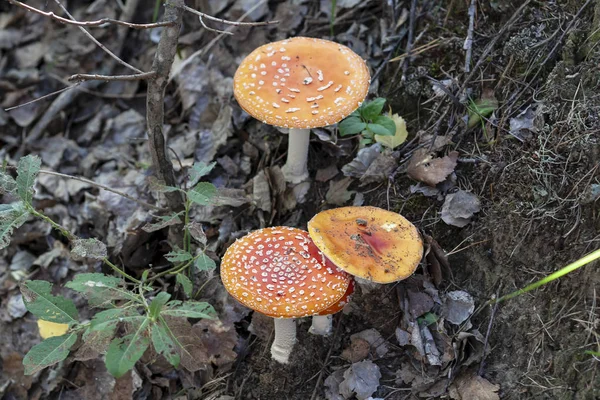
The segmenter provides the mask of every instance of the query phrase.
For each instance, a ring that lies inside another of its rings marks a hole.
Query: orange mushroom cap
[[[314,38],[296,37],[261,46],[253,51],[242,62],[234,75],[234,94],[241,107],[252,116],[268,124],[280,127],[306,129],[330,125],[338,122],[356,110],[367,95],[370,82],[370,75],[364,60],[346,46],[334,42]]]
[[[349,303],[354,292],[355,283],[353,279],[351,279],[345,294],[343,295],[341,299],[337,301],[337,302],[326,309],[318,313],[317,315],[322,316],[338,313],[343,309],[345,305]]]
[[[389,283],[407,278],[414,272],[423,255],[423,243],[415,226],[399,214],[374,207],[365,206],[361,207],[345,207],[327,210],[317,214],[308,223],[309,234],[315,244],[335,265],[352,275],[378,283]]]
[[[227,249],[221,264],[221,277],[226,290],[237,300],[249,308],[272,317],[293,318],[315,315],[339,301],[345,294],[352,278],[338,268],[322,254],[310,239],[308,232],[299,229],[287,227],[273,227],[255,231],[239,239]]]

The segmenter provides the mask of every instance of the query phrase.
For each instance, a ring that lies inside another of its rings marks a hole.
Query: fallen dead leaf
[[[438,158],[431,154],[427,148],[423,148],[415,151],[410,160],[407,170],[408,176],[415,180],[423,182],[431,186],[433,186],[445,180],[447,176],[453,172],[457,164],[458,152],[452,151],[446,156]]]
[[[358,362],[363,360],[367,358],[369,354],[371,345],[366,340],[359,338],[352,338],[350,346],[343,350],[341,354],[342,358],[352,363]]]
[[[381,373],[378,366],[368,359],[354,364],[344,372],[344,380],[339,386],[339,393],[343,395],[346,399],[350,399],[354,394],[358,400],[367,400],[376,391],[379,386],[379,381],[381,377]]]
[[[345,177],[340,180],[335,182],[330,180],[329,185],[329,189],[326,194],[325,199],[328,204],[341,206],[347,203],[351,198],[354,191],[349,191],[348,188],[352,182],[352,178],[348,177]]]
[[[448,194],[442,207],[441,216],[442,220],[449,225],[460,227],[463,227],[470,223],[473,215],[481,210],[480,199],[474,194],[463,190],[459,190],[455,192]]]
[[[500,400],[498,393],[500,386],[491,383],[484,378],[477,375],[472,371],[468,371],[461,374],[452,384],[449,389],[449,394],[452,399],[457,400],[469,400],[473,399],[482,400]]]

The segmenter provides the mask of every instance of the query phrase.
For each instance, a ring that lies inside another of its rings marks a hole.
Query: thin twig
[[[485,338],[484,343],[482,358],[479,368],[478,373],[479,376],[482,376],[484,368],[485,363],[486,353],[488,345],[492,327],[495,316],[499,303],[496,303],[492,309],[488,326]],[[496,298],[498,298],[500,293],[500,287],[499,287],[496,294]]]
[[[26,138],[21,149],[23,151],[25,145],[38,139],[44,133],[46,128],[56,115],[67,107],[76,100],[81,92],[95,88],[100,85],[100,81],[89,81],[76,86],[78,90],[66,91],[62,93],[55,99],[42,116],[31,129]],[[140,0],[128,0],[119,18],[125,21],[133,20],[139,1]],[[115,53],[119,54],[125,42],[125,37],[129,28],[123,26],[117,26],[116,29],[117,34],[115,40],[116,45]],[[102,64],[100,72],[105,75],[110,75],[115,66],[115,61],[110,59]]]
[[[202,16],[198,16],[199,20],[204,29],[208,30],[209,31],[221,34],[229,35],[233,35],[233,32],[225,31],[220,30],[213,28],[210,27],[205,24]]]
[[[151,69],[157,73],[148,82],[146,106],[146,116],[150,151],[156,176],[167,185],[177,187],[177,183],[172,163],[168,157],[166,143],[163,131],[164,117],[164,95],[172,65],[177,51],[177,47],[182,21],[184,0],[172,0],[167,3],[164,18],[168,20],[175,21],[174,25],[164,28],[159,41]],[[179,191],[165,193],[170,210],[175,212],[183,210],[184,199]]]
[[[52,12],[45,12],[16,0],[6,0],[10,3],[14,5],[55,20],[61,23],[70,25],[92,27],[102,27],[108,24],[122,25],[134,29],[152,29],[158,27],[173,25],[173,21],[167,21],[155,23],[143,24],[136,24],[109,18],[104,18],[92,21],[79,21],[67,19],[57,15]]]
[[[97,45],[111,57],[122,65],[130,69],[139,74],[144,72],[138,69],[124,61],[112,52],[101,43],[82,26],[77,27]],[[68,15],[70,19],[75,21],[75,19],[62,4],[61,4],[59,0],[54,0],[57,5],[64,11],[66,15]]]
[[[184,4],[182,7],[184,10],[199,16],[201,24],[205,24],[201,22],[204,17],[205,19],[229,25],[238,26],[262,26],[276,24],[280,23],[277,20],[273,21],[249,22],[231,21],[211,16],[201,12],[189,7]],[[224,31],[220,31],[218,32],[224,33]]]
[[[52,175],[64,178],[78,181],[83,182],[113,193],[135,202],[147,208],[155,209],[156,210],[165,211],[165,209],[151,204],[135,198],[123,192],[114,189],[104,185],[85,178],[78,177],[60,173],[53,171],[41,169],[39,173],[43,174]]]
[[[176,66],[174,70],[169,78],[169,83],[176,77],[181,73],[181,71],[197,57],[201,56],[208,52],[219,40],[225,37],[225,33],[221,33],[215,37],[204,47],[196,51]],[[265,3],[266,0],[259,0],[249,9],[242,15],[238,19],[238,21],[242,20],[260,6]],[[231,27],[227,29],[234,29]]]
[[[81,83],[77,83],[72,85],[71,85],[53,92],[40,97],[25,103],[21,104],[8,108],[5,109],[6,112],[25,106],[29,105],[42,100],[56,95],[66,91],[74,88],[80,84]]]
[[[402,75],[401,80],[405,81],[409,63],[413,44],[416,15],[417,0],[412,0],[411,4],[409,22],[409,26],[406,50],[407,57],[404,59],[402,67]]]
[[[145,73],[128,75],[109,75],[87,74],[75,74],[68,78],[69,81],[74,82],[80,82],[92,80],[109,81],[131,81],[144,80],[152,78],[156,75],[156,71],[150,71]]]
[[[469,20],[469,25],[466,39],[463,46],[463,49],[466,50],[465,59],[465,64],[464,69],[466,73],[470,72],[470,66],[472,55],[472,47],[473,41],[474,25],[476,6],[476,0],[471,0],[470,6],[468,10]]]

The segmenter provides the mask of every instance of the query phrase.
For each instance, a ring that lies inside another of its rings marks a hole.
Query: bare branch
[[[69,86],[66,87],[45,95],[25,103],[21,104],[8,108],[5,109],[6,112],[25,106],[29,105],[42,100],[56,95],[66,91],[74,88],[80,84],[76,82],[76,84]]]
[[[101,43],[92,35],[84,28],[81,25],[77,27],[86,35],[97,45],[119,63],[128,68],[139,74],[144,72],[129,64],[121,59],[107,48]],[[57,5],[64,11],[66,15],[68,15],[70,19],[75,21],[75,19],[68,11],[58,0],[54,0]]]
[[[108,75],[86,74],[75,74],[68,78],[69,81],[74,82],[80,82],[92,80],[109,81],[131,81],[151,79],[156,75],[156,71],[151,71],[146,73],[127,75]]]
[[[7,0],[9,3],[27,10],[50,18],[64,24],[79,26],[94,27],[102,27],[108,24],[122,25],[134,29],[151,29],[153,28],[172,25],[173,21],[167,21],[155,23],[143,24],[136,24],[109,18],[104,18],[92,21],[79,21],[67,19],[57,15],[52,12],[45,12],[16,0]]]
[[[168,157],[166,143],[163,131],[164,117],[164,94],[168,81],[169,74],[176,54],[183,13],[183,0],[170,0],[166,5],[164,19],[175,21],[174,25],[164,28],[159,41],[152,67],[156,74],[148,80],[147,97],[147,124],[149,140],[149,146],[153,164],[157,178],[169,186],[177,186],[172,163]],[[183,209],[183,196],[178,191],[165,193],[171,211],[179,211]]]
[[[464,71],[469,74],[470,70],[470,67],[472,55],[472,49],[474,26],[474,22],[476,10],[476,4],[475,0],[471,0],[471,3],[468,10],[469,20],[469,25],[466,39],[464,43],[463,48],[466,52],[465,56],[465,60]]]
[[[277,21],[248,22],[232,21],[214,17],[198,11],[194,9],[189,7],[185,5],[182,6],[184,10],[199,16],[200,21],[205,28],[209,30],[221,33],[232,34],[225,31],[221,31],[206,27],[203,21],[203,18],[213,21],[218,22],[229,25],[238,26],[262,26],[276,24],[280,23]]]
[[[233,35],[233,33],[229,31],[223,31],[209,27],[205,24],[202,16],[200,16],[198,17],[201,24],[206,30],[221,34],[229,35]]]

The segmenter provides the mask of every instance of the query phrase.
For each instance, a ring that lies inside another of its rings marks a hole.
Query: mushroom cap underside
[[[287,128],[306,129],[325,126],[337,123],[358,108],[366,96],[370,83],[370,74],[364,60],[346,46],[322,39],[298,37],[262,45],[253,51],[242,62],[234,75],[234,94],[241,107],[252,116],[270,125]]]
[[[287,318],[295,318],[315,315],[339,301],[346,294],[351,277],[326,259],[310,239],[308,232],[299,229],[287,227],[273,227],[255,231],[239,239],[227,249],[221,264],[221,277],[226,290],[237,300],[249,308],[272,317]]]
[[[399,214],[375,207],[365,206],[361,207],[343,207],[324,211],[316,215],[309,221],[308,226],[309,233],[316,246],[337,266],[352,275],[378,283],[388,283],[404,279],[412,275],[423,256],[423,243],[416,227],[406,219]]]

